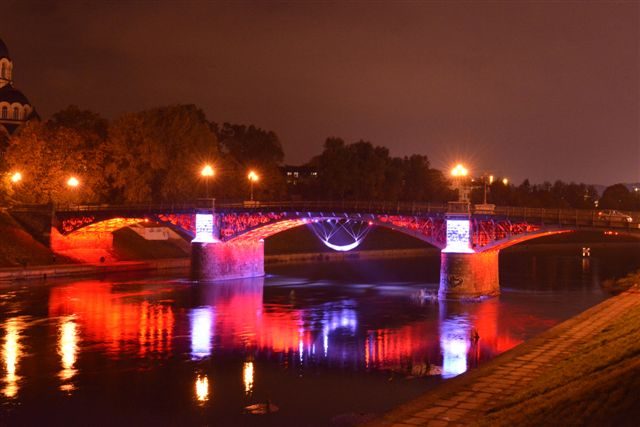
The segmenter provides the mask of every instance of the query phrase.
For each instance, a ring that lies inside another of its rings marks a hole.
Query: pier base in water
[[[499,275],[498,250],[477,253],[449,253],[441,252],[440,282],[438,295],[440,299],[453,299],[476,298],[487,296],[494,296],[500,294],[499,281]]]
[[[264,276],[264,242],[260,241],[239,243],[219,242],[210,243],[198,242],[192,242],[191,265],[191,280],[206,281],[213,281]]]

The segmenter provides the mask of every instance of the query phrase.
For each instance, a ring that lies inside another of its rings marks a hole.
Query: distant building
[[[8,134],[12,134],[20,125],[33,118],[37,117],[35,110],[23,93],[13,87],[13,64],[7,48],[3,41],[0,38],[0,132],[6,130]]]
[[[296,186],[308,183],[315,179],[317,179],[318,173],[316,169],[312,167],[308,166],[294,166],[286,165],[280,168],[285,178],[286,182],[288,186]]]
[[[315,168],[308,166],[294,166],[286,165],[280,168],[286,182],[288,196],[293,200],[299,200],[308,197],[313,197],[313,190],[316,186],[314,184],[317,180],[318,176],[318,172]]]

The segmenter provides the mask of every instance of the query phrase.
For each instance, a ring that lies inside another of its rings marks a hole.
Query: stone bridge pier
[[[264,276],[264,240],[248,241],[244,240],[239,242],[192,242],[191,261],[191,279],[199,281],[213,281]]]
[[[196,235],[191,244],[191,279],[198,281],[216,281],[264,276],[264,240],[260,238],[233,239],[229,241],[222,241],[220,235],[219,216],[215,214],[196,214]]]
[[[438,295],[440,299],[453,299],[476,298],[484,296],[495,296],[500,293],[499,278],[499,250],[489,250],[484,252],[470,253],[453,253],[442,251],[441,254],[439,290]]]

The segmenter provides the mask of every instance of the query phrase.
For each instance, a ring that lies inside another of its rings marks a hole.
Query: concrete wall
[[[50,237],[51,239],[51,249],[54,253],[59,254],[83,263],[93,263],[100,262],[102,258],[106,262],[116,261],[112,254],[113,246],[113,237],[112,233],[108,231],[96,232],[77,232],[66,235],[62,235],[56,228],[52,228]]]

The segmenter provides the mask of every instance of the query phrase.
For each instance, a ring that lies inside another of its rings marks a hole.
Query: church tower
[[[7,48],[1,38],[0,40],[0,132],[6,130],[8,134],[13,133],[19,126],[35,116],[35,111],[27,98],[18,90],[13,87],[13,64]]]

